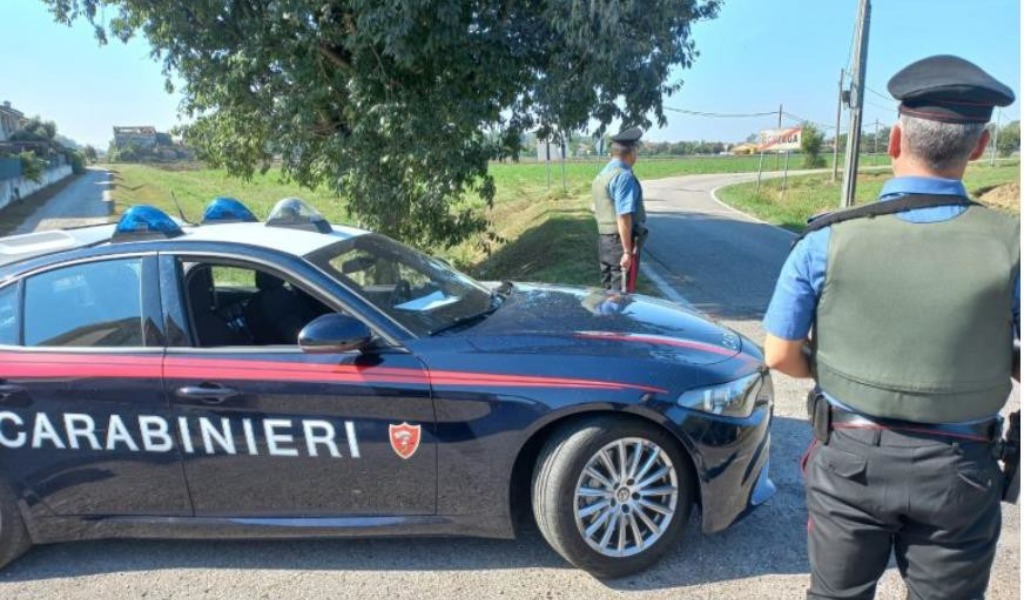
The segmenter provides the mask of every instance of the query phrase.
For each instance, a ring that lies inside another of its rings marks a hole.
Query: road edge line
[[[676,290],[646,262],[642,261],[640,265],[640,270],[658,289],[666,298],[691,310],[699,312],[690,301],[687,300],[681,293]],[[645,252],[650,260],[656,260],[653,256]]]
[[[736,185],[742,185],[750,182],[741,182],[739,183],[725,184],[713,188],[710,192],[711,199],[721,206],[733,212],[742,216],[751,221],[770,226],[793,237],[798,235],[791,231],[758,218],[748,213],[735,208],[719,199],[717,193],[720,189]]]

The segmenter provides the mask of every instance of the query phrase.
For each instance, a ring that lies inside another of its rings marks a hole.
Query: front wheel
[[[532,492],[534,514],[541,532],[550,545],[568,561],[600,578],[622,577],[645,569],[658,560],[677,541],[689,518],[696,492],[691,466],[675,440],[665,431],[644,422],[616,417],[600,417],[565,427],[554,434],[541,451],[534,474]]]
[[[2,568],[23,554],[31,545],[31,541],[22,519],[15,495],[5,481],[0,477],[0,568]]]

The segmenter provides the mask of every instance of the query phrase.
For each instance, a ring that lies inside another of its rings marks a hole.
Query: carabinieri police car
[[[677,543],[695,505],[706,533],[725,528],[774,494],[768,471],[773,389],[759,349],[748,340],[672,303],[640,295],[521,283],[482,284],[435,259],[378,234],[331,224],[300,199],[283,199],[264,223],[234,199],[217,199],[195,227],[147,206],[132,207],[118,223],[0,238],[0,565],[10,562],[34,543],[104,538],[231,538],[458,535],[512,538],[518,515],[533,515],[545,539],[568,561],[600,577],[622,576],[645,568]]]

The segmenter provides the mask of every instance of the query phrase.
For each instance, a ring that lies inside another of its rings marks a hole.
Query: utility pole
[[[997,119],[995,124],[992,145],[992,150],[990,156],[990,166],[994,166],[996,157],[998,141],[1000,120],[1001,120],[1001,108],[997,108]]]
[[[831,183],[835,183],[837,179],[838,169],[838,150],[841,121],[843,98],[843,87],[845,76],[845,69],[841,69],[839,83],[836,119],[833,154],[833,161]]]
[[[783,105],[780,103],[778,115],[777,130],[777,135],[781,133],[782,123]],[[779,163],[780,159],[779,154],[776,150],[776,161],[775,170],[777,171],[779,168]]]
[[[856,187],[856,179],[859,163],[859,149],[862,121],[864,87],[866,75],[866,68],[871,6],[871,0],[860,0],[860,4],[856,34],[856,43],[858,50],[854,57],[850,98],[851,117],[847,143],[841,207],[853,207]]]
[[[879,121],[876,116],[875,126],[875,130],[873,148],[873,157],[872,164],[877,165],[878,147]]]

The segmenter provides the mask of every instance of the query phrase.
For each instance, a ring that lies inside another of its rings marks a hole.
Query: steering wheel
[[[403,279],[399,279],[396,283],[390,295],[389,302],[391,306],[396,306],[410,300],[412,296],[410,283]]]

